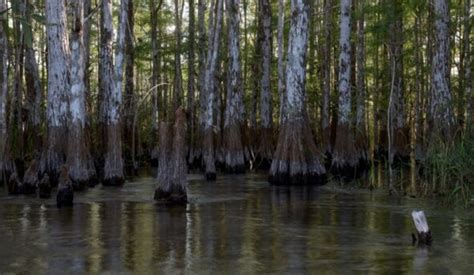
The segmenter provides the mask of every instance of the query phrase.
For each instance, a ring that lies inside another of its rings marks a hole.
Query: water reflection
[[[37,273],[100,273],[133,272],[141,274],[160,273],[312,273],[324,271],[372,273],[465,273],[474,269],[473,215],[467,212],[433,206],[429,201],[387,196],[385,191],[347,190],[334,185],[323,187],[271,187],[258,175],[224,177],[215,183],[207,183],[198,179],[192,179],[189,188],[192,203],[184,207],[168,207],[154,203],[150,197],[154,181],[145,179],[126,185],[123,189],[97,188],[77,195],[77,202],[73,209],[56,209],[53,202],[21,197],[15,198],[2,196],[0,200],[0,272]],[[414,208],[424,208],[427,212],[435,240],[432,249],[412,247],[410,237],[413,227],[408,214]],[[373,179],[381,177],[378,170]]]

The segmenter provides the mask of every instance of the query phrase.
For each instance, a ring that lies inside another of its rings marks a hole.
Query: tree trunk
[[[195,4],[194,0],[189,0],[189,36],[188,40],[189,45],[188,56],[188,82],[187,107],[189,115],[188,126],[189,131],[188,134],[188,150],[187,154],[189,159],[191,160],[195,153],[196,147],[195,140],[196,142],[195,133],[195,85],[196,87],[195,78],[195,65],[194,67],[195,59]]]
[[[449,9],[447,0],[434,0],[435,26],[435,40],[434,55],[432,61],[432,68],[430,114],[431,142],[444,141],[449,143],[454,136],[456,127],[452,107],[452,97],[449,85],[449,78],[450,70],[448,65],[449,57]]]
[[[269,180],[273,184],[324,184],[326,179],[326,170],[320,161],[321,153],[317,150],[309,124],[305,104],[305,93],[304,93],[306,70],[306,53],[308,42],[308,18],[309,8],[308,1],[302,0],[291,0],[291,15],[292,13],[288,50],[288,59],[286,74],[286,105],[285,112],[276,150],[271,166]]]
[[[257,151],[257,162],[260,169],[269,169],[274,149],[273,142],[273,134],[272,129],[273,125],[272,120],[272,109],[271,86],[271,75],[272,43],[272,37],[271,22],[272,20],[271,5],[269,0],[259,0],[259,4],[261,19],[261,28],[258,29],[261,31],[261,45],[262,51],[260,89],[260,113],[261,131],[259,137],[259,147]]]
[[[361,165],[368,165],[368,157],[367,153],[368,147],[368,139],[366,129],[366,115],[365,104],[366,96],[365,73],[365,39],[364,0],[358,0],[359,16],[357,23],[357,34],[356,57],[356,88],[357,92],[356,113],[356,130],[355,128],[356,136],[355,135],[357,155],[359,156],[359,161]]]
[[[8,83],[8,61],[9,53],[7,31],[5,28],[7,25],[7,17],[5,12],[4,14],[0,14],[0,183],[7,183],[11,174],[15,172],[13,164],[10,157],[8,142],[7,113]],[[6,0],[0,0],[0,10],[3,11],[7,9]]]
[[[332,0],[325,0],[324,9],[324,35],[323,58],[322,71],[323,69],[323,98],[321,116],[321,125],[323,148],[323,152],[326,156],[330,157],[332,152],[331,143],[330,113],[329,107],[330,105],[331,77],[331,44],[332,40],[331,37],[332,26],[331,22],[332,18]]]
[[[339,81],[339,87],[338,120],[335,144],[332,156],[332,169],[334,174],[344,179],[350,180],[356,176],[357,169],[359,162],[359,156],[356,155],[355,144],[351,124],[351,120],[350,116],[351,112],[351,43],[350,45],[351,0],[341,0],[340,42]]]
[[[12,47],[14,55],[13,80],[13,97],[11,98],[10,111],[11,112],[9,129],[10,131],[10,147],[13,160],[15,162],[18,176],[20,180],[23,178],[24,166],[23,160],[25,151],[23,146],[25,145],[23,123],[23,93],[24,87],[22,79],[23,79],[24,63],[23,64],[24,54],[26,25],[22,23],[25,16],[25,5],[24,1],[18,1],[16,5],[12,5],[13,16],[13,43],[14,47]]]
[[[71,83],[70,102],[70,120],[68,132],[68,144],[67,163],[69,167],[69,173],[74,189],[79,190],[84,189],[89,182],[90,178],[88,167],[89,161],[89,153],[86,144],[85,135],[86,111],[85,104],[86,100],[85,71],[86,67],[85,58],[85,50],[83,42],[83,29],[84,9],[82,0],[74,0],[74,20],[71,45],[71,70],[70,79]]]
[[[152,76],[151,80],[152,84],[152,123],[151,127],[152,135],[151,140],[152,140],[151,163],[153,167],[158,167],[158,143],[155,142],[158,132],[159,110],[158,111],[159,101],[159,96],[158,91],[161,91],[157,85],[159,84],[159,78],[160,70],[159,72],[160,63],[158,39],[158,12],[160,8],[162,1],[158,7],[155,0],[150,0],[150,11],[151,33],[152,61]]]
[[[27,126],[25,130],[26,136],[26,141],[33,141],[33,156],[34,158],[38,157],[41,149],[41,136],[37,136],[41,134],[41,106],[43,91],[41,84],[38,65],[33,47],[33,41],[30,43],[25,43],[25,76],[27,100],[28,118]],[[27,0],[26,11],[26,19],[29,25],[32,26],[32,21],[31,16],[33,12],[32,7],[32,0]]]
[[[245,163],[241,129],[243,121],[243,114],[241,113],[242,103],[242,82],[240,52],[240,32],[239,27],[240,21],[239,10],[240,0],[226,0],[226,8],[228,16],[228,47],[229,55],[227,87],[227,92],[224,127],[224,164],[226,172],[235,173],[241,173],[245,172]]]
[[[466,133],[471,137],[472,127],[472,122],[473,103],[472,92],[472,74],[471,43],[470,36],[472,25],[470,16],[471,4],[471,0],[465,0],[464,15],[464,30],[463,34],[464,52],[465,53],[464,60],[464,87],[467,104],[466,109]]]
[[[204,124],[203,117],[204,119],[205,105],[204,103],[206,95],[205,86],[206,62],[206,33],[205,22],[206,0],[198,0],[198,72],[199,105],[199,120],[198,131],[196,139],[196,145],[194,149],[190,151],[188,161],[191,167],[197,167],[201,165],[202,148],[199,144],[200,140],[202,146]],[[212,8],[211,11],[212,14]]]
[[[278,56],[278,93],[280,101],[279,119],[279,123],[281,124],[284,111],[284,107],[285,103],[284,101],[285,97],[284,92],[285,94],[285,74],[284,45],[284,34],[285,12],[285,0],[279,0],[278,9],[278,32],[277,36],[278,50],[277,54]]]
[[[118,186],[124,183],[122,151],[122,141],[120,123],[120,109],[122,101],[123,67],[124,63],[125,43],[125,37],[128,24],[128,0],[121,0],[119,24],[115,54],[115,73],[113,81],[111,81],[111,92],[107,98],[107,119],[106,123],[107,131],[107,152],[105,157],[104,174],[103,184],[106,185]],[[109,74],[112,80],[112,70]],[[111,26],[113,24],[107,24]]]
[[[99,136],[95,152],[97,161],[99,162],[98,166],[101,171],[100,175],[100,179],[103,180],[104,176],[103,170],[104,166],[104,159],[107,148],[108,141],[106,125],[108,118],[109,99],[113,91],[113,60],[112,43],[113,35],[112,12],[112,4],[111,0],[105,0],[101,2],[100,31],[100,36],[99,69],[98,73],[99,81],[98,106],[98,134]]]
[[[204,122],[203,133],[203,154],[206,177],[209,180],[215,180],[216,176],[215,161],[214,134],[215,125],[214,122],[214,113],[216,100],[215,79],[215,75],[217,67],[217,63],[220,37],[222,26],[222,20],[223,0],[216,0],[216,18],[212,27],[209,28],[210,37],[206,65],[206,70],[204,83],[205,85],[205,98],[203,103],[205,106],[205,111],[202,120]],[[213,24],[211,20],[209,24]]]
[[[61,0],[46,1],[46,10],[48,45],[48,91],[47,114],[48,137],[46,146],[40,166],[41,173],[48,172],[52,187],[57,185],[61,165],[64,163],[65,159],[66,142],[64,138],[67,133],[68,99],[68,92],[70,87],[69,80],[69,47],[68,36],[66,30],[66,9],[65,2]]]
[[[174,87],[173,94],[174,99],[172,115],[176,109],[182,104],[183,92],[182,76],[181,63],[181,20],[179,4],[179,0],[174,0],[175,12],[175,36],[176,42],[175,53],[174,62],[175,60],[174,75],[174,82],[173,89]]]
[[[390,60],[392,75],[393,90],[390,101],[392,103],[389,109],[390,122],[388,134],[393,137],[389,138],[393,141],[392,145],[393,149],[389,158],[403,162],[407,162],[409,157],[409,140],[408,129],[405,120],[404,96],[403,69],[403,24],[402,22],[403,10],[401,1],[397,0],[398,1],[391,1],[389,7],[392,13],[391,19],[389,23],[389,38]]]
[[[124,106],[124,141],[125,169],[127,176],[134,176],[138,168],[138,163],[134,162],[132,156],[136,155],[135,151],[136,145],[132,143],[135,140],[133,127],[134,113],[136,113],[134,87],[134,63],[135,57],[134,50],[134,12],[133,1],[129,0],[127,10],[128,8],[128,24],[126,28],[125,49],[125,83]]]
[[[163,162],[167,164],[169,176],[162,177],[159,182],[158,186],[155,191],[154,198],[156,200],[168,203],[177,203],[181,204],[187,202],[187,195],[186,186],[187,182],[186,145],[186,115],[183,109],[181,107],[177,109],[175,116],[175,121],[173,129],[173,139],[171,152]]]

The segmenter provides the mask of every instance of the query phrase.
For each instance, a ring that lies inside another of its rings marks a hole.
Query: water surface
[[[73,208],[56,209],[54,199],[44,200],[24,196],[16,197],[7,196],[0,187],[0,272],[45,273],[89,273],[112,272],[159,273],[216,273],[220,274],[291,273],[379,273],[410,273],[471,274],[474,270],[474,214],[469,210],[458,210],[437,205],[427,200],[390,196],[384,190],[342,189],[330,184],[323,187],[279,187],[269,186],[264,175],[249,175],[243,176],[220,176],[217,182],[205,182],[199,174],[189,176],[189,196],[192,202],[185,207],[167,207],[153,202],[154,181],[150,177],[127,183],[123,188],[97,187],[75,195],[75,204]],[[414,230],[410,216],[411,209],[425,209],[435,241],[431,248],[412,247],[410,235]]]

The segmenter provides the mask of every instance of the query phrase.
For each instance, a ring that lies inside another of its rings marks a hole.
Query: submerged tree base
[[[345,163],[346,164],[338,165],[333,165],[330,170],[333,175],[336,179],[341,180],[347,182],[349,182],[353,180],[358,179],[363,176],[366,175],[369,167],[369,163],[365,160],[360,159],[357,164],[353,165]]]
[[[107,186],[112,186],[119,187],[124,185],[125,181],[123,177],[110,177],[112,178],[107,178],[102,181],[102,185]]]
[[[56,198],[57,206],[58,208],[63,207],[68,207],[73,206],[74,192],[73,186],[71,181],[70,178],[68,167],[66,165],[62,165],[59,180],[58,190]]]
[[[367,171],[369,164],[367,160],[367,155],[362,144],[363,141],[354,141],[352,130],[348,123],[342,123],[338,125],[334,149],[333,151],[330,170],[336,179],[348,182],[359,178],[364,175]]]
[[[176,188],[168,192],[165,191],[158,187],[155,191],[154,196],[154,200],[155,200],[161,203],[174,204],[185,204],[188,202],[187,197],[186,191],[181,188]]]
[[[51,192],[52,188],[50,183],[50,179],[48,175],[49,174],[45,174],[40,181],[38,185],[38,193],[39,197],[43,199],[47,199],[51,197]]]
[[[162,173],[158,175],[158,184],[154,194],[154,199],[160,202],[186,204],[187,200],[186,186],[187,180],[186,145],[185,146],[186,136],[186,116],[184,111],[180,106],[175,113],[175,122],[173,128],[173,141],[171,144],[171,149],[168,147],[169,153],[159,158],[163,169]],[[160,141],[168,141],[166,145],[170,145],[171,138],[168,137],[171,133],[167,127],[163,127],[160,133]],[[165,145],[162,142],[161,145]]]
[[[244,164],[240,164],[242,165],[237,165],[233,166],[225,165],[223,169],[224,172],[228,174],[242,174],[246,172],[246,165]]]
[[[277,185],[291,185],[314,184],[322,185],[326,183],[326,171],[320,160],[320,154],[317,149],[311,132],[308,123],[306,119],[290,120],[286,119],[280,133],[277,148],[275,153],[275,157],[272,162],[269,178],[269,183]]]
[[[35,160],[34,159],[26,171],[23,180],[23,186],[22,190],[23,194],[36,194],[38,183],[39,177],[38,179],[39,171],[39,165],[37,161]]]
[[[326,174],[301,174],[291,175],[288,173],[279,173],[275,175],[270,175],[268,180],[270,184],[277,185],[323,185],[327,183],[327,179]]]

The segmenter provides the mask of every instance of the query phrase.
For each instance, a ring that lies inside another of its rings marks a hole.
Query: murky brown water
[[[47,201],[22,197],[10,197],[0,190],[0,272],[51,273],[87,272],[184,273],[246,274],[261,273],[319,273],[327,271],[334,273],[352,272],[385,274],[390,273],[454,273],[472,274],[474,270],[474,215],[472,210],[457,211],[418,199],[389,197],[386,191],[342,190],[329,186],[321,187],[274,187],[267,184],[264,176],[256,175],[219,177],[217,182],[209,184],[196,175],[190,176],[189,195],[192,201],[187,207],[168,207],[156,205],[152,199],[154,187],[151,177],[126,184],[122,189],[98,187],[76,195],[74,209],[56,209],[53,199]],[[410,233],[414,230],[409,214],[413,208],[421,208],[426,211],[434,236],[434,244],[429,250],[412,247]]]

